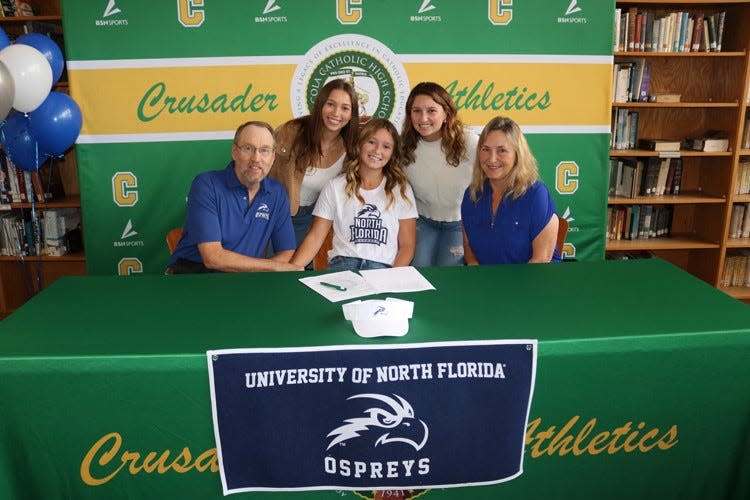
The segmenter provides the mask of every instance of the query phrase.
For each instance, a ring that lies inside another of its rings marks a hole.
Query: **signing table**
[[[414,315],[406,338],[359,339],[342,316],[341,305],[329,302],[297,281],[302,273],[113,277],[72,277],[59,280],[0,324],[0,498],[165,498],[221,498],[211,414],[206,351],[212,349],[378,344],[491,339],[539,339],[535,390],[527,429],[523,476],[503,484],[412,493],[420,498],[523,499],[581,498],[665,499],[750,498],[750,309],[664,261],[639,261],[420,269],[437,290],[397,295],[414,303]],[[370,492],[318,491],[301,493],[241,493],[234,498],[369,498]],[[467,435],[480,430],[465,428]]]

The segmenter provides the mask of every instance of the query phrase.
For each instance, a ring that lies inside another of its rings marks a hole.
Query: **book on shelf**
[[[0,185],[0,203],[6,198],[10,199],[7,203],[37,202],[41,203],[59,199],[64,197],[64,190],[58,163],[50,161],[43,163],[37,171],[26,171],[16,166],[0,149],[0,170],[2,174],[3,181]]]
[[[15,0],[0,0],[0,4],[2,8],[4,16],[11,17],[16,16],[16,4]]]
[[[623,103],[631,100],[632,90],[631,86],[632,82],[631,74],[634,68],[634,64],[631,62],[623,62],[619,63],[615,63],[613,69],[613,101]]]
[[[732,206],[729,234],[729,238],[746,238],[750,237],[750,203],[737,203]]]
[[[639,148],[652,151],[663,152],[670,152],[679,151],[681,144],[679,140],[657,139],[640,139],[638,143]]]
[[[641,196],[647,196],[656,195],[657,183],[661,162],[659,158],[652,158],[649,157],[645,165],[641,182],[639,186],[638,194]]]
[[[747,118],[744,123],[743,135],[742,142],[742,148],[745,149],[750,149],[750,118]]]
[[[80,232],[80,213],[78,209],[74,208],[61,208],[59,209],[48,209],[44,211],[43,219],[45,252],[46,255],[55,256],[61,256],[81,249]]]
[[[672,163],[674,166],[674,171],[673,180],[671,184],[671,194],[676,195],[680,195],[680,190],[682,177],[683,167],[683,162],[682,158],[674,158]]]
[[[742,229],[742,221],[744,220],[745,204],[733,204],[730,222],[729,238],[740,238],[741,233]]]
[[[625,159],[618,163],[618,182],[615,191],[615,196],[619,196],[631,198],[633,197],[634,182],[636,167],[635,161],[631,159]]]
[[[664,103],[677,103],[681,102],[681,94],[671,93],[655,93],[650,95],[649,94],[648,102]]]
[[[635,51],[635,26],[638,13],[638,7],[629,7],[627,15],[627,51]]]
[[[637,96],[637,100],[640,102],[648,102],[650,97],[649,93],[650,91],[651,62],[645,62],[641,76],[639,90]]]
[[[722,47],[724,28],[726,13],[726,11],[722,11],[713,15],[717,17],[716,25],[717,25],[716,29],[717,33],[716,47],[716,51],[721,51]]]
[[[750,250],[746,249],[741,249],[734,251],[725,258],[720,286],[725,287],[750,287]]]
[[[746,194],[750,193],[750,161],[741,161],[738,165],[737,174],[737,178],[735,182],[735,188],[734,190],[735,194]]]
[[[28,17],[36,15],[33,8],[28,2],[21,1],[16,0],[16,16],[23,16]]]
[[[729,143],[728,132],[719,130],[709,130],[693,137],[686,138],[684,142],[684,148],[689,150],[709,152],[724,152],[729,150]]]
[[[616,7],[614,11],[614,27],[613,48],[613,52],[617,52],[620,51],[619,38],[620,40],[620,19],[622,12],[622,8]]]

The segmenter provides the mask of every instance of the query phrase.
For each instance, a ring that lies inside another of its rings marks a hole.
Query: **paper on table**
[[[411,266],[400,267],[370,270],[361,270],[360,273],[369,284],[379,293],[418,292],[416,291],[434,290],[435,288],[417,269]]]
[[[301,278],[298,280],[332,302],[336,302],[378,293],[363,277],[351,271],[337,272],[308,277]],[[338,290],[322,284],[327,283],[345,288],[347,290]]]

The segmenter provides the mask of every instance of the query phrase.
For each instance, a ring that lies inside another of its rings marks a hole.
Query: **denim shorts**
[[[328,270],[358,270],[381,269],[393,267],[390,265],[375,261],[360,258],[344,256],[335,256],[329,260]]]

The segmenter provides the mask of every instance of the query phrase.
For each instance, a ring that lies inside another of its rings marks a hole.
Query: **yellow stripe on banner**
[[[291,118],[290,87],[295,69],[295,65],[274,64],[270,65],[146,68],[71,69],[69,77],[71,93],[81,108],[84,119],[82,135],[147,134],[190,132],[233,131],[239,123],[253,119],[264,120],[276,126]],[[435,81],[444,85],[453,96],[465,124],[484,124],[494,115],[509,115],[524,126],[546,125],[585,126],[608,126],[611,66],[607,64],[587,64],[536,62],[524,63],[489,63],[473,62],[459,63],[422,62],[404,64],[411,86],[421,81]]]
[[[608,103],[610,90],[611,65],[606,64],[516,63],[460,63],[446,64],[410,63],[405,65],[412,86],[421,81],[435,81],[446,87],[453,97],[465,124],[484,124],[493,116],[500,115],[509,116],[524,126],[539,125],[602,125],[608,127],[610,120]]]
[[[241,123],[248,120],[265,120],[276,126],[291,117],[289,87],[295,67],[284,65],[252,65],[254,66],[200,67],[82,70],[71,71],[69,76],[71,93],[81,109],[84,120],[81,135],[136,134],[233,130]]]

